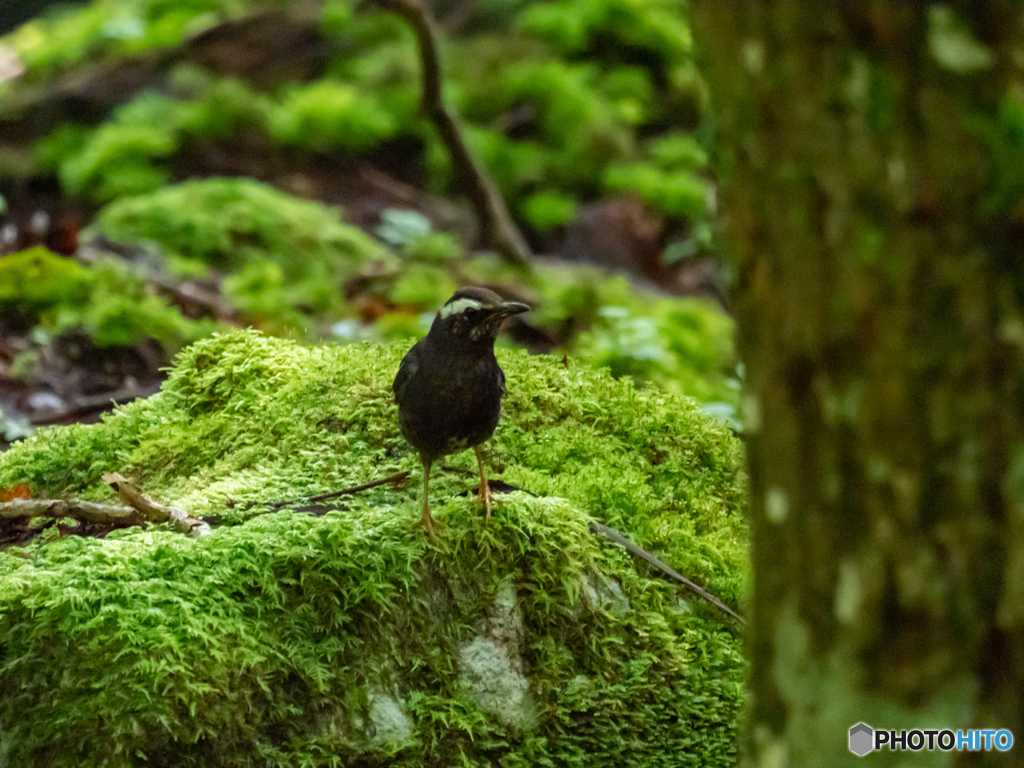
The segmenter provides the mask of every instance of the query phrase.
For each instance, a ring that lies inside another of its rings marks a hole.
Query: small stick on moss
[[[159,504],[144,496],[139,488],[118,473],[105,473],[102,479],[117,491],[121,501],[144,516],[148,520],[158,523],[171,522],[177,530],[191,537],[200,537],[212,533],[210,526],[206,523],[177,508]]]
[[[737,613],[716,597],[681,575],[654,555],[634,544],[618,532],[602,524],[593,521],[589,523],[590,533],[600,533],[612,541],[622,546],[635,555],[645,560],[669,576],[679,581],[704,598],[738,620],[742,625],[746,626],[746,621]]]
[[[132,507],[101,504],[85,501],[72,501],[48,499],[16,499],[11,501],[0,503],[0,518],[11,519],[22,517],[31,518],[39,517],[62,518],[70,517],[85,522],[117,526],[126,526],[141,525],[147,520],[141,513]]]
[[[313,497],[276,502],[270,505],[272,510],[295,504],[308,504],[335,498],[340,496],[354,494],[386,484],[397,484],[405,480],[412,472],[407,470],[384,478]]]
[[[404,18],[412,28],[417,38],[422,70],[422,109],[434,124],[451,158],[457,178],[474,208],[479,220],[483,242],[495,248],[504,259],[514,266],[529,271],[532,252],[512,219],[498,187],[474,160],[464,139],[458,123],[452,112],[447,109],[442,98],[442,77],[435,24],[427,3],[422,0],[375,0],[377,5]]]

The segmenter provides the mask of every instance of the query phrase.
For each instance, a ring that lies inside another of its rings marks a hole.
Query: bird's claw
[[[436,540],[436,529],[441,525],[431,514],[428,508],[425,507],[421,518],[417,521],[416,525],[423,527],[426,531],[431,540]]]
[[[489,521],[491,517],[492,505],[492,496],[489,484],[486,480],[482,480],[479,489],[478,499],[485,506],[486,512],[485,520]]]

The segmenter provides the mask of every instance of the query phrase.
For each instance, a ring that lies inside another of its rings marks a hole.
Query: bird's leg
[[[489,485],[484,472],[482,453],[480,446],[475,446],[474,450],[477,458],[480,477],[479,498],[486,508],[486,520],[489,521],[491,514],[491,495]]]
[[[424,485],[423,490],[423,501],[421,518],[418,524],[423,526],[432,539],[435,534],[436,522],[432,516],[429,507],[429,479],[432,462],[423,458],[423,481]]]

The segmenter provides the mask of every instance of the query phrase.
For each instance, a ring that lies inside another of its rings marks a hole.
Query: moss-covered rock
[[[739,444],[691,401],[645,390],[588,369],[568,370],[556,359],[499,353],[510,384],[504,419],[488,448],[496,475],[531,492],[505,495],[488,525],[471,495],[472,475],[437,471],[431,487],[435,513],[444,524],[434,544],[416,527],[419,484],[376,487],[319,517],[247,506],[349,487],[419,465],[398,432],[389,383],[407,344],[312,349],[242,331],[200,342],[182,352],[161,394],[119,409],[100,425],[47,429],[0,456],[0,488],[26,481],[36,496],[111,498],[100,474],[113,469],[134,476],[150,494],[198,513],[223,516],[215,535],[194,541],[160,528],[115,533],[104,540],[67,538],[0,553],[0,757],[6,764],[345,765],[732,765],[743,675],[739,636],[721,616],[587,532],[592,517],[612,524],[735,604],[747,577]],[[446,462],[473,472],[471,451]]]

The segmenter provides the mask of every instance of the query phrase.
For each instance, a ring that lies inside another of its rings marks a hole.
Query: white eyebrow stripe
[[[479,301],[469,298],[461,298],[442,307],[440,311],[440,317],[444,319],[454,314],[463,312],[469,309],[481,309],[482,305]]]

